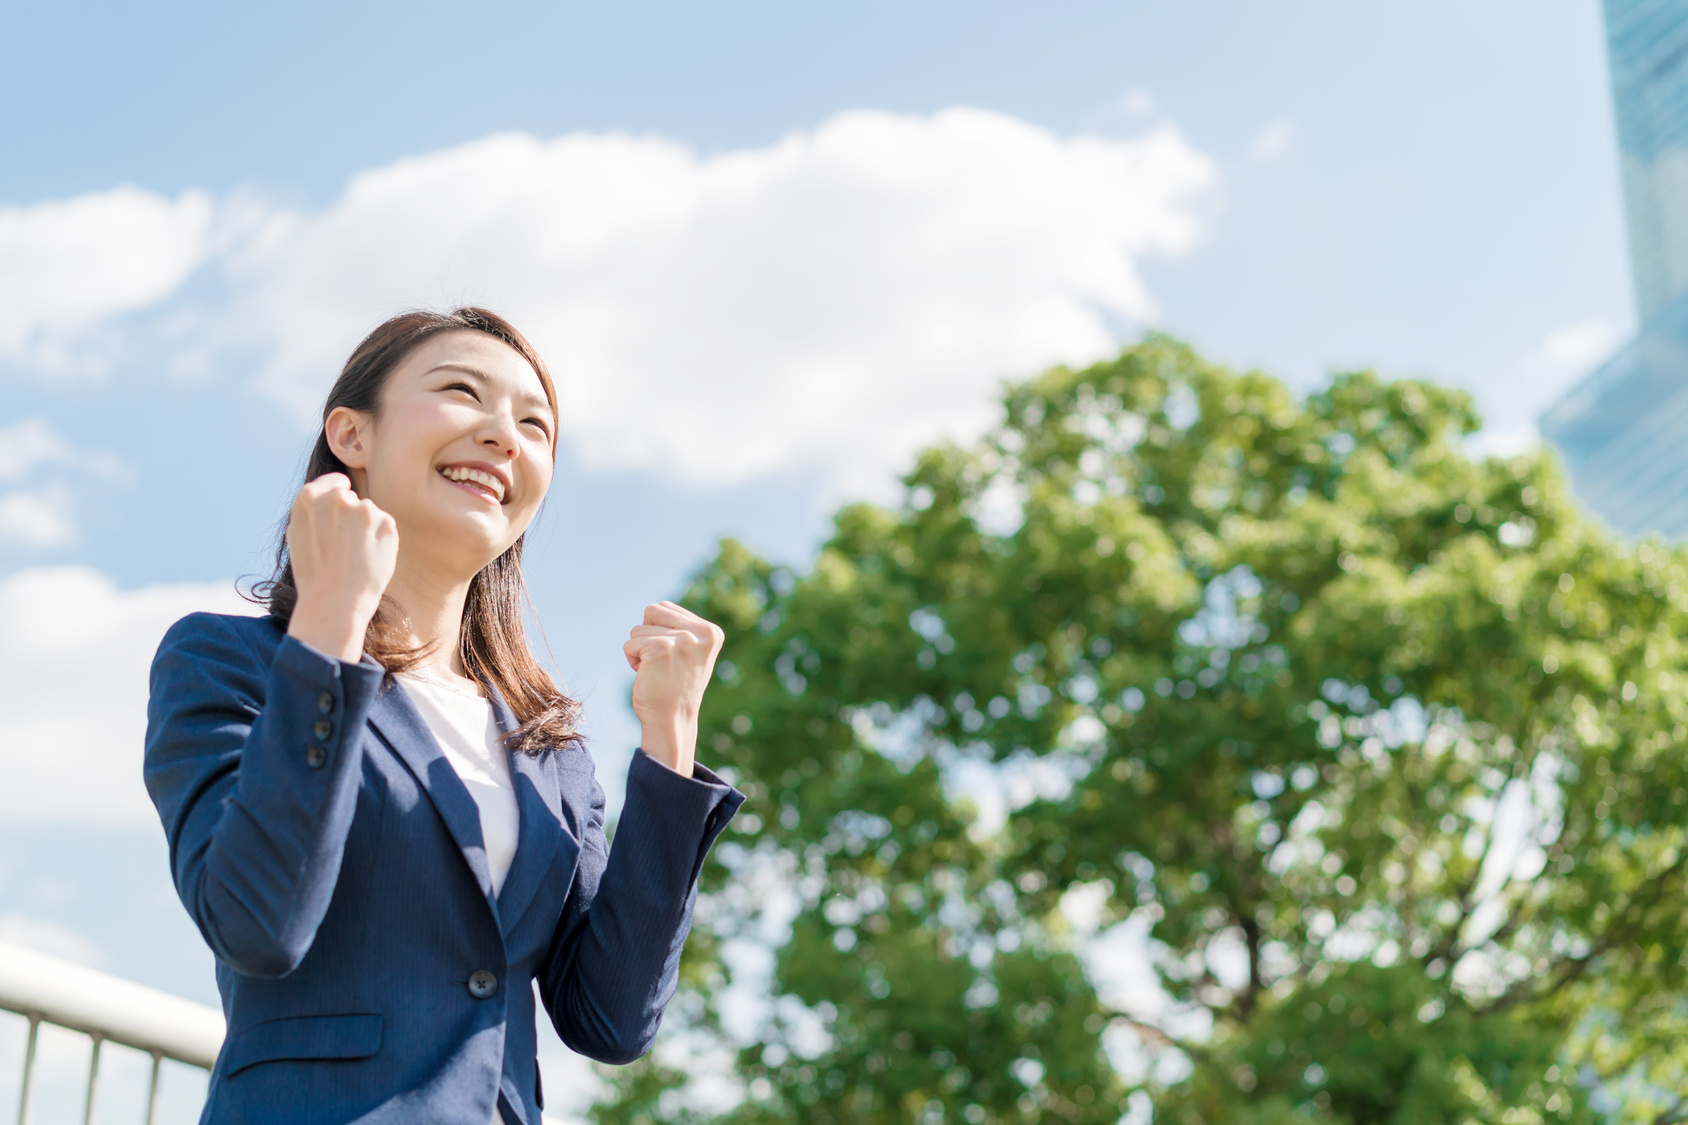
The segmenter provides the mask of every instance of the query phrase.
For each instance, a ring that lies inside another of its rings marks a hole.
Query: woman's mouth
[[[506,494],[506,485],[496,475],[482,470],[463,466],[447,465],[438,468],[439,474],[448,480],[487,498],[501,505]]]

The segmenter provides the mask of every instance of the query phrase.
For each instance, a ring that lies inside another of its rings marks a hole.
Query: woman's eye
[[[529,418],[523,420],[523,424],[532,426],[540,431],[540,433],[549,436],[549,428],[543,421],[537,418]]]
[[[479,401],[479,396],[471,386],[465,383],[460,382],[456,382],[447,385],[442,389],[447,391],[454,390],[462,391],[477,401]]]

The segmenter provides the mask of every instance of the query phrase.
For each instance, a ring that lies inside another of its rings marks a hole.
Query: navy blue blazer
[[[509,756],[520,816],[518,848],[499,895],[493,896],[477,807],[399,684],[370,659],[354,665],[324,656],[284,634],[273,619],[194,614],[169,629],[153,662],[143,776],[166,831],[177,892],[214,953],[228,1034],[212,1074],[202,1123],[489,1125],[495,1105],[510,1125],[539,1125],[543,1094],[537,1069],[534,983],[563,1042],[582,1054],[609,1063],[626,1063],[646,1052],[673,991],[704,855],[744,797],[702,766],[686,779],[638,751],[632,762],[614,849],[606,846],[603,797],[590,755],[579,745]],[[492,692],[499,726],[515,724],[507,706]]]

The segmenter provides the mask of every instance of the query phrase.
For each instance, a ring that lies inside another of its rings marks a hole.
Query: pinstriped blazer
[[[213,1072],[202,1123],[487,1125],[496,1108],[509,1125],[539,1125],[543,1094],[536,1063],[535,989],[565,1044],[602,1062],[627,1063],[647,1050],[674,989],[703,857],[744,797],[702,766],[685,779],[638,751],[632,763],[615,848],[606,847],[603,796],[590,755],[579,745],[509,757],[520,815],[518,848],[500,893],[493,895],[476,806],[401,687],[369,658],[356,665],[326,657],[285,635],[271,619],[194,614],[167,632],[152,667],[144,777],[165,829],[177,892],[214,953],[228,1035]],[[514,717],[493,692],[500,729],[513,729]]]

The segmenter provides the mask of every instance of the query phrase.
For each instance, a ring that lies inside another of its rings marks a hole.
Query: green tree
[[[1008,387],[1002,424],[977,446],[925,451],[896,510],[849,505],[807,574],[776,566],[730,540],[694,581],[686,602],[728,629],[726,661],[705,705],[703,755],[730,769],[751,798],[707,878],[685,1012],[693,1034],[716,1028],[722,942],[764,924],[770,885],[798,903],[774,969],[775,1014],[735,1060],[747,1097],[724,1121],[1111,1122],[1146,1100],[1156,1122],[1433,1124],[1592,1121],[1611,1099],[1628,1122],[1688,1120],[1684,865],[1688,570],[1675,549],[1615,542],[1578,512],[1548,455],[1472,460],[1463,444],[1479,423],[1465,395],[1428,384],[1351,373],[1303,400],[1265,374],[1232,372],[1154,336],[1113,361]],[[1163,993],[1156,1003],[1097,994],[1063,904],[1102,903],[1101,924],[1134,927]],[[652,1061],[618,1074],[602,1122],[696,1120],[671,1090],[688,1076]],[[986,766],[1046,780],[994,826],[956,779]]]

